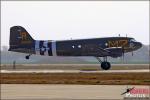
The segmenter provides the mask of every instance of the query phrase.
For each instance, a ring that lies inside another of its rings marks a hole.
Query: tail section
[[[23,27],[19,26],[14,26],[10,28],[10,37],[9,44],[10,46],[9,51],[19,52],[26,53],[34,53],[35,52],[34,47],[35,41]]]

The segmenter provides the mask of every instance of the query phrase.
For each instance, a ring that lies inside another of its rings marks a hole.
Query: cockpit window
[[[136,40],[135,39],[131,39],[130,42],[136,42]]]

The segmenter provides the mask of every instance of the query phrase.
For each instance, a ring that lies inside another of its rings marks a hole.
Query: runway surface
[[[135,73],[150,72],[150,70],[146,69],[132,70],[106,70],[108,71],[104,70],[93,71],[89,71],[75,70],[38,70],[34,69],[36,70],[30,69],[27,70],[23,69],[25,70],[21,69],[19,70],[1,70],[1,73],[126,73],[130,72],[134,73],[135,71]]]
[[[82,100],[93,99],[97,100],[108,99],[112,100],[113,99],[123,99],[125,95],[121,95],[122,93],[126,91],[127,86],[125,85],[58,85],[52,84],[54,85],[42,84],[6,84],[2,84],[1,87],[1,99],[4,100],[8,99],[19,100]],[[141,86],[136,85],[132,86],[128,86],[130,89],[131,87],[140,88],[149,89],[149,86]]]
[[[14,68],[13,64],[2,64],[1,66],[1,70],[14,70],[12,69],[21,70],[36,70],[34,69],[39,70],[85,70],[83,71],[92,70],[90,71],[94,70],[92,71],[96,70],[94,71],[99,70],[97,71],[102,70],[100,66],[100,64],[16,64]],[[112,66],[110,70],[137,70],[144,69],[148,69],[150,68],[149,64],[112,64]]]

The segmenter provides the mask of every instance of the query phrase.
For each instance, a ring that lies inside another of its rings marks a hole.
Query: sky
[[[144,44],[149,44],[149,1],[1,1],[1,45],[9,46],[9,37],[10,27],[18,25],[24,27],[32,37],[36,40],[65,40],[74,39],[91,38],[110,37],[114,37],[119,35],[124,36],[133,37],[138,41]]]

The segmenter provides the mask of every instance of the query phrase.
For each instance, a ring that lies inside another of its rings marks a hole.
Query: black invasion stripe
[[[52,45],[51,47],[52,43],[50,42],[48,42],[48,49],[49,47],[48,54],[50,56],[52,56],[52,47],[51,49]]]
[[[39,46],[40,48],[40,55],[44,55],[44,51],[41,50],[43,47],[43,45],[44,41],[40,41]]]

